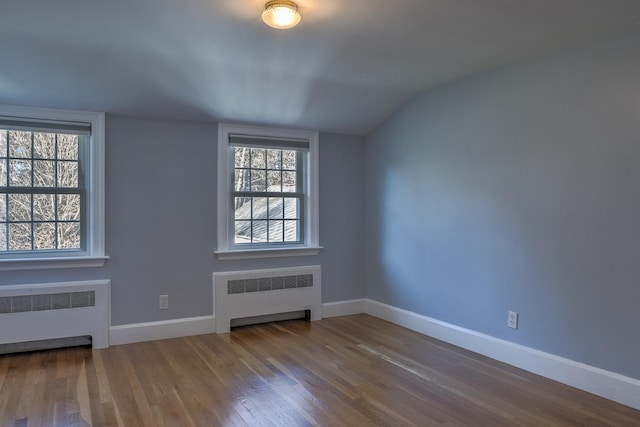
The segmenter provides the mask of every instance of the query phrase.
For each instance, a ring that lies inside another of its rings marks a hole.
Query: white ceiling
[[[365,135],[413,95],[448,80],[640,23],[640,0],[298,0],[304,18],[298,27],[285,31],[274,30],[261,23],[260,14],[266,0],[3,0],[0,4],[0,103],[94,110],[147,117],[246,122]]]

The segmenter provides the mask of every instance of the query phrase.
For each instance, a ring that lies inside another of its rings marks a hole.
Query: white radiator
[[[321,266],[300,267],[215,273],[213,273],[214,287],[214,302],[217,333],[226,333],[230,331],[230,324],[232,319],[238,319],[297,311],[310,310],[310,320],[320,320],[322,316],[321,309]]]
[[[109,346],[110,309],[110,280],[105,280],[25,285],[12,285],[0,286],[0,344],[9,344],[83,336],[91,336],[93,348],[105,348]]]

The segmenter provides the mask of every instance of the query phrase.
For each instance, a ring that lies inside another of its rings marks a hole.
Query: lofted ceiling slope
[[[279,31],[266,27],[259,18],[265,0],[5,0],[0,10],[0,103],[101,111],[146,117],[210,121],[231,121],[311,129],[364,136],[413,95],[449,80],[623,28],[640,22],[640,2],[636,0],[298,0],[303,22],[293,30]]]

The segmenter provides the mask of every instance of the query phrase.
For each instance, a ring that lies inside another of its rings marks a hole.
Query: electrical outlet
[[[514,329],[518,329],[518,314],[517,312],[509,311],[508,314],[508,327]]]
[[[159,308],[162,309],[168,309],[169,307],[169,296],[167,295],[160,295],[159,298]]]

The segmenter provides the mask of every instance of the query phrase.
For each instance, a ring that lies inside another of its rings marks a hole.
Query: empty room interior
[[[365,0],[239,0],[129,1],[26,0],[1,2],[0,16],[0,426],[270,426],[337,425],[426,426],[640,426],[640,2],[633,0]]]

